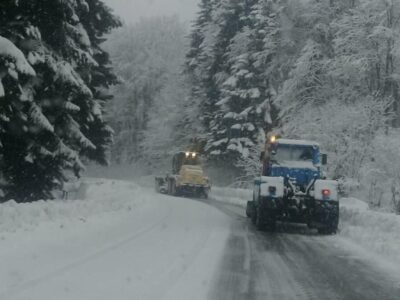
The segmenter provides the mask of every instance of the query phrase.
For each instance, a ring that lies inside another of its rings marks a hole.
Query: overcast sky
[[[189,21],[193,19],[197,10],[198,0],[102,0],[113,8],[116,14],[121,16],[126,23],[134,23],[142,17],[165,15],[178,15],[183,21]]]

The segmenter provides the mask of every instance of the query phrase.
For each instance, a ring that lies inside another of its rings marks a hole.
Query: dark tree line
[[[4,180],[4,191],[6,199],[14,198],[19,201],[27,201],[52,198],[52,191],[60,187],[73,174],[77,177],[84,168],[82,157],[104,164],[108,161],[107,155],[112,139],[112,130],[103,119],[105,103],[112,98],[104,90],[117,81],[111,69],[108,54],[100,48],[105,36],[112,29],[121,25],[110,9],[100,0],[34,0],[1,0],[0,5],[0,168],[0,172]]]

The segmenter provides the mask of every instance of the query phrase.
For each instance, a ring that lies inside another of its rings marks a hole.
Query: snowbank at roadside
[[[347,239],[368,251],[372,252],[386,258],[400,263],[400,216],[394,214],[370,210],[367,204],[360,200],[353,198],[345,198],[341,200],[341,205],[340,236]]]
[[[216,201],[242,207],[246,207],[247,201],[252,200],[252,190],[245,189],[229,188],[216,187],[212,187],[212,189],[210,195],[210,199]]]
[[[43,201],[19,204],[13,201],[10,201],[0,205],[0,233],[5,232],[14,232],[20,230],[28,230],[46,222],[56,222],[72,220],[79,220],[84,221],[92,216],[107,213],[118,211],[130,211],[142,205],[146,202],[146,197],[150,197],[148,193],[144,193],[141,187],[131,182],[96,179],[85,179],[82,183],[81,189],[85,189],[85,193],[79,193],[85,200],[65,200]]]

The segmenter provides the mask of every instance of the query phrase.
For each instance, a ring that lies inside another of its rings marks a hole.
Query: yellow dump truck
[[[157,192],[177,196],[190,196],[207,198],[211,187],[209,179],[204,174],[199,154],[195,152],[185,152],[181,151],[174,155],[172,163],[172,174],[168,174],[164,177],[155,177],[155,187]]]

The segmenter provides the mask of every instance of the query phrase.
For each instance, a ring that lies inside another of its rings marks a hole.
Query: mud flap
[[[275,204],[276,199],[271,198],[267,197],[262,197],[261,199],[260,197],[258,204],[255,208],[256,220],[255,222],[257,229],[261,230],[265,230],[274,231],[276,228],[276,202]]]
[[[314,221],[319,233],[324,234],[332,234],[336,233],[338,229],[339,219],[339,202],[335,201],[318,201],[316,205],[315,212]]]

